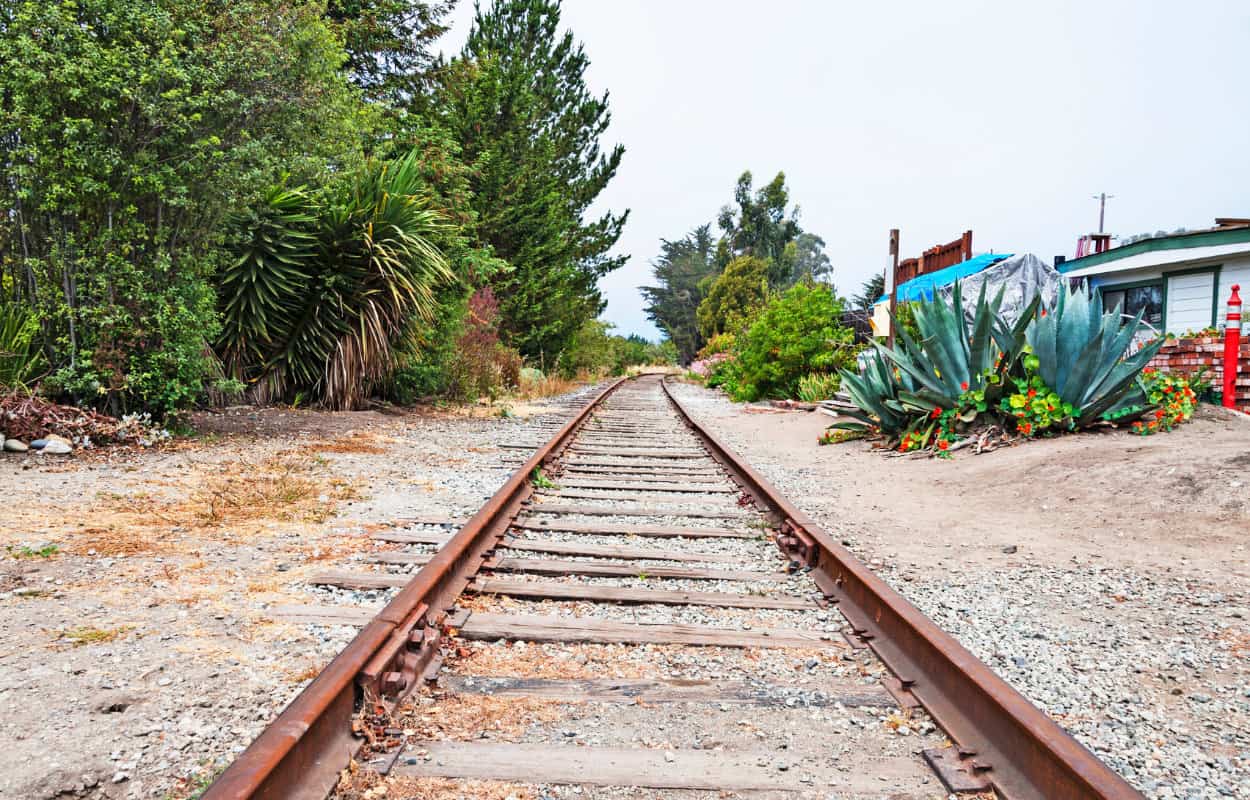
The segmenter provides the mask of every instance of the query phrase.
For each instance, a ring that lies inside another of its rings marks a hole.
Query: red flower
[[[934,407],[931,413],[931,417],[935,419],[941,415],[942,411],[941,407]]]
[[[1159,409],[1156,413],[1155,415],[1156,419],[1161,419],[1165,416],[1165,412],[1163,409]]]
[[[949,442],[943,439],[938,441],[937,445],[939,450],[943,450],[943,451],[947,450],[949,446]]]
[[[1036,389],[1030,388],[1027,393],[1027,398],[1032,398],[1036,396],[1038,391],[1034,390]]]
[[[970,388],[968,382],[962,382],[961,385],[961,390],[966,391]]]
[[[1047,316],[1047,311],[1044,307],[1041,311],[1041,317],[1043,317],[1043,318]]]

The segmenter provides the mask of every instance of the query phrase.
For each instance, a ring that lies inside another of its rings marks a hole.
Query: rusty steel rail
[[[596,407],[627,379],[621,378],[600,392],[535,453],[358,634],[215,781],[202,796],[202,800],[323,800],[333,788],[341,771],[362,745],[352,734],[352,717],[361,702],[376,702],[385,697],[393,705],[416,687],[420,677],[438,666],[440,644],[445,635],[446,609],[459,595],[483,562],[485,553],[494,548],[533,489],[530,479],[533,470],[561,453]]]
[[[777,544],[791,558],[807,568],[822,592],[847,618],[857,638],[871,648],[897,678],[896,689],[916,699],[957,746],[954,763],[933,766],[985,781],[996,793],[1007,798],[1141,800],[1140,793],[862,563],[689,414],[663,382],[664,391],[687,426],[702,439],[710,454],[753,499],[758,507],[777,526]]]

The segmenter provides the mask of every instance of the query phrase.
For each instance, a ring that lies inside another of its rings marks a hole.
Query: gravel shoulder
[[[1250,498],[1250,424],[1208,409],[1172,433],[1143,438],[1123,433],[1090,434],[1040,441],[980,456],[957,454],[953,461],[888,458],[859,441],[820,448],[815,440],[830,418],[805,412],[756,413],[700,387],[682,384],[675,390],[690,411],[915,604],[1151,798],[1245,797],[1250,781]]]
[[[197,418],[198,437],[162,449],[85,451],[66,458],[5,454],[0,460],[0,735],[6,745],[0,798],[179,798],[191,795],[233,754],[244,748],[355,632],[274,623],[265,610],[276,604],[317,602],[304,581],[312,573],[339,565],[366,546],[366,536],[401,517],[460,517],[476,510],[511,474],[518,451],[500,446],[549,438],[538,421],[565,414],[579,394],[519,408],[520,419],[447,411],[337,413],[250,408]]]

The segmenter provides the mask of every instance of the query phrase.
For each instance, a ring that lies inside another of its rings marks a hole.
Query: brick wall
[[[1166,342],[1148,365],[1164,371],[1191,374],[1203,366],[1207,367],[1213,384],[1217,389],[1222,387],[1224,340],[1220,337],[1179,338]],[[1236,404],[1238,408],[1250,412],[1250,337],[1243,336],[1240,344],[1238,375],[1236,383]]]

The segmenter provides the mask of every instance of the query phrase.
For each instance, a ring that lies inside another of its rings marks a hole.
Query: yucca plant
[[[222,327],[218,348],[226,376],[248,382],[262,377],[270,355],[278,344],[288,338],[313,286],[316,237],[312,231],[316,218],[312,201],[304,187],[289,188],[281,185],[273,187],[264,195],[256,208],[247,210],[232,218],[234,259],[219,277],[219,292]],[[268,392],[261,391],[261,400],[269,399]]]
[[[252,398],[262,401],[304,394],[331,408],[356,408],[394,369],[398,345],[416,324],[429,320],[437,307],[435,290],[455,277],[433,240],[442,232],[443,221],[418,198],[423,187],[416,151],[397,161],[372,161],[331,189],[319,203],[313,203],[302,189],[275,189],[266,196],[260,210],[239,219],[235,261],[222,277],[220,294],[225,326],[218,346],[229,375],[249,382]]]
[[[39,351],[36,340],[38,324],[32,313],[16,303],[0,301],[0,387],[12,389],[23,387],[37,379],[46,370],[43,354]]]
[[[1026,333],[1032,351],[1027,367],[1064,402],[1073,406],[1072,421],[1076,427],[1087,427],[1101,421],[1107,413],[1121,407],[1146,404],[1136,379],[1142,370],[1163,344],[1162,338],[1146,345],[1132,355],[1126,356],[1127,349],[1141,326],[1141,312],[1128,324],[1121,324],[1120,308],[1104,314],[1099,303],[1084,289],[1071,291],[1064,287],[1059,293],[1055,307],[1035,320]]]

